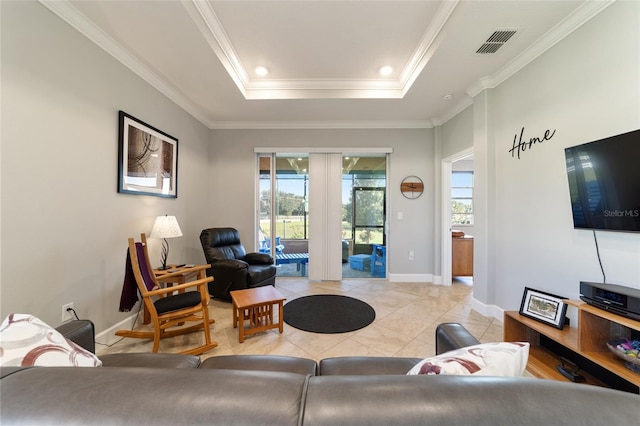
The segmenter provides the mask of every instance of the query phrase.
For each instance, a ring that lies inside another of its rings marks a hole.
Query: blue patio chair
[[[261,239],[260,242],[259,252],[262,253],[269,253],[271,252],[270,247],[270,239]],[[282,245],[280,240],[280,236],[276,237],[276,254],[280,254],[283,253],[284,245]]]

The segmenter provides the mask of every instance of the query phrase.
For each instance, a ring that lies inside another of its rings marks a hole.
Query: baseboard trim
[[[136,312],[109,328],[99,333],[95,336],[96,344],[96,351],[99,352],[104,346],[102,345],[110,345],[122,339],[122,337],[114,335],[116,331],[124,329],[131,329],[131,325],[135,322],[136,317],[142,313]],[[140,321],[141,317],[137,320]]]
[[[474,298],[472,298],[471,305],[472,309],[486,317],[492,317],[499,320],[499,321],[503,321],[504,317],[504,310],[496,305],[488,305],[481,302]]]
[[[388,280],[391,282],[421,282],[432,283],[437,284],[434,282],[434,278],[432,274],[394,274],[390,273],[388,276]]]

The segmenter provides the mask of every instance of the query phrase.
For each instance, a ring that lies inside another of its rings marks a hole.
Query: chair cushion
[[[225,259],[242,259],[246,255],[246,251],[240,240],[240,232],[233,228],[210,228],[202,231],[200,237],[201,242],[207,262],[210,263]]]
[[[240,232],[233,228],[228,227],[226,228],[211,228],[203,230],[201,234],[206,235],[208,243],[212,247],[216,247],[240,244],[241,242],[239,233]]]
[[[161,298],[154,302],[157,313],[160,314],[197,305],[201,302],[201,296],[199,291],[192,291]]]

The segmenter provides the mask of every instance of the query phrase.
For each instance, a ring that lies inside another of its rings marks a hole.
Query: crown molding
[[[181,3],[191,18],[194,22],[209,46],[214,52],[229,75],[244,97],[247,98],[246,88],[246,84],[249,79],[248,75],[226,33],[222,25],[209,2],[205,1],[192,0],[191,2],[187,1]]]
[[[191,103],[182,93],[153,71],[145,64],[131,54],[117,42],[98,27],[66,0],[39,0],[40,3],[75,29],[124,65],[199,121],[211,129],[211,124],[202,110]]]
[[[233,121],[219,122],[211,121],[203,110],[192,103],[178,90],[94,24],[67,0],[38,0],[41,4],[101,48],[210,129],[374,129],[429,128],[442,125],[473,103],[472,98],[484,90],[495,88],[613,3],[616,0],[588,0],[575,11],[543,36],[528,49],[493,75],[482,78],[468,89],[467,93],[471,98],[462,101],[443,116],[432,120],[392,121],[270,122]],[[246,99],[367,98],[399,99],[403,97],[430,59],[438,44],[438,36],[457,5],[459,0],[444,2],[426,31],[416,51],[398,79],[366,80],[250,80],[213,10],[208,2],[194,1],[182,3]]]
[[[443,1],[434,18],[432,24],[428,27],[411,59],[403,71],[400,78],[403,90],[403,95],[406,94],[432,57],[440,42],[439,36],[445,24],[457,6],[459,0]]]
[[[251,79],[219,20],[211,3],[207,1],[192,0],[183,4],[212,49],[246,100],[287,99],[399,99],[403,98],[431,58],[437,47],[438,36],[460,0],[445,1],[441,5],[412,56],[401,73],[398,79],[292,79],[285,80]]]
[[[523,52],[503,67],[493,76],[488,76],[481,79],[474,84],[467,90],[467,94],[473,98],[484,90],[495,88],[522,69],[527,65],[579,28],[616,1],[614,0],[588,0],[580,6],[571,14],[564,19],[535,42],[530,48]]]
[[[318,129],[316,130],[329,129],[417,129],[431,128],[435,125],[429,120],[417,120],[415,121],[354,121],[350,122],[346,121],[318,121],[276,122],[244,121],[233,121],[215,122],[211,128],[215,130],[299,130]]]

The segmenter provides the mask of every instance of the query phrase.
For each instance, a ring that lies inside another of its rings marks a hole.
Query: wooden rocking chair
[[[202,265],[163,275],[163,280],[179,274],[191,271],[199,271],[197,280],[165,288],[161,287],[153,272],[149,258],[145,234],[141,234],[141,242],[136,243],[133,238],[129,238],[129,253],[132,270],[139,291],[142,296],[144,305],[149,313],[154,330],[150,331],[120,330],[114,334],[125,337],[153,339],[153,352],[158,352],[160,339],[189,333],[199,330],[204,330],[205,344],[179,353],[185,354],[198,355],[215,348],[218,344],[210,340],[210,324],[215,321],[209,319],[208,309],[209,295],[207,285],[213,281],[213,277],[206,277],[206,271],[211,265]],[[180,327],[186,322],[196,322],[196,324],[188,327]],[[198,291],[184,291],[194,287]]]

